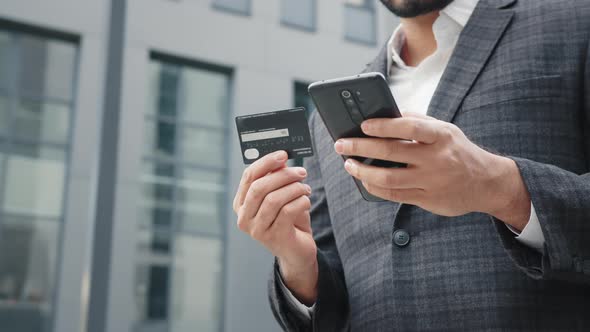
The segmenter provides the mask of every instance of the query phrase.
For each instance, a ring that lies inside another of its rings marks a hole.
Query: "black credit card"
[[[311,156],[313,155],[313,151],[310,133],[307,121],[305,108],[290,109],[235,117],[235,120],[241,147],[243,160],[245,164],[250,164],[264,156],[275,151],[282,150],[286,151],[289,159]]]

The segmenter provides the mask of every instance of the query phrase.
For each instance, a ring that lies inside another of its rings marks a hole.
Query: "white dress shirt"
[[[401,24],[394,31],[387,45],[389,76],[389,86],[398,106],[402,113],[408,111],[426,114],[431,100],[454,50],[460,34],[469,19],[479,0],[455,0],[444,9],[440,11],[440,15],[433,24],[433,31],[437,46],[437,50],[425,59],[416,67],[407,66],[400,55],[405,41],[405,35]],[[513,228],[507,225],[509,229],[517,235],[516,239],[522,243],[541,252],[545,241],[534,207],[531,201],[531,213],[528,223],[520,233]],[[298,301],[280,280],[283,289],[289,300],[295,304],[305,315],[311,315],[314,306],[308,307]]]

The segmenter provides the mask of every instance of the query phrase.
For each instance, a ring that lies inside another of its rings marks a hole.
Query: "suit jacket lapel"
[[[363,73],[374,72],[378,72],[382,73],[384,77],[388,77],[389,71],[387,67],[387,42],[381,49],[376,58],[372,62],[368,63]]]
[[[433,96],[427,114],[443,121],[452,122],[455,114],[467,94],[479,75],[508,26],[514,14],[512,10],[504,8],[512,4],[515,0],[494,1],[490,0],[480,0],[471,17],[460,36],[452,56]]]
[[[444,121],[451,122],[456,112],[500,40],[511,20],[514,14],[512,10],[504,8],[511,6],[517,0],[480,0],[471,17],[460,36],[452,56],[432,98],[427,114]],[[369,63],[363,72],[379,72],[388,78],[387,57],[387,43],[380,51],[375,59]]]

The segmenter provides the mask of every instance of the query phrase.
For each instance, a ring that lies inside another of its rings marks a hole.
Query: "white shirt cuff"
[[[288,301],[296,307],[298,311],[302,313],[307,319],[310,319],[315,307],[315,303],[310,307],[307,306],[299,301],[286,286],[283,281],[281,276],[280,278],[279,276],[279,283],[281,288],[283,292],[286,296]]]
[[[531,201],[531,212],[529,220],[521,232],[519,232],[514,228],[506,223],[506,225],[513,233],[517,235],[516,240],[527,246],[528,246],[542,253],[545,241],[545,240],[536,212]]]

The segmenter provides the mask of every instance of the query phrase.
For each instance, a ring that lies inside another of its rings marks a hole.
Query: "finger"
[[[347,172],[356,178],[373,186],[394,189],[410,189],[421,188],[422,183],[420,179],[417,175],[416,170],[412,168],[385,168],[368,165],[363,164],[353,159],[347,159],[345,163],[345,168]]]
[[[285,162],[287,159],[287,153],[284,151],[278,151],[267,155],[259,159],[246,168],[243,173],[238,189],[233,202],[234,211],[237,213],[241,205],[243,204],[245,196],[250,186],[253,182],[269,173],[270,172],[285,167]]]
[[[372,185],[368,183],[363,182],[363,185],[368,192],[375,196],[382,198],[386,200],[407,204],[415,205],[419,206],[423,200],[425,193],[425,191],[421,189],[398,189],[384,188]]]
[[[254,216],[255,223],[252,227],[251,236],[258,239],[263,233],[267,231],[277,217],[282,207],[303,195],[311,195],[311,189],[309,185],[297,182],[294,182],[276,190],[266,195],[255,217]]]
[[[402,116],[405,117],[411,117],[423,119],[428,120],[436,120],[436,118],[432,117],[422,113],[414,112],[402,112]]]
[[[370,119],[363,122],[362,125],[362,129],[365,134],[370,136],[386,138],[394,138],[410,140],[414,140],[422,143],[431,144],[436,142],[442,129],[442,124],[445,122],[428,120],[412,117],[403,117],[394,119],[388,118]]]
[[[420,144],[410,141],[394,139],[372,138],[348,138],[338,140],[334,146],[337,153],[347,156],[359,156],[376,159],[386,160],[405,163],[416,164],[423,160],[425,156],[421,148]]]
[[[288,227],[294,226],[304,231],[309,231],[310,227],[309,220],[308,218],[302,218],[303,213],[309,213],[311,206],[310,198],[307,196],[301,196],[285,205],[281,208],[277,217],[270,227],[271,232],[275,232]]]
[[[307,174],[304,168],[300,167],[287,167],[271,173],[253,182],[247,193],[241,208],[243,215],[247,218],[253,218],[257,213],[263,201],[268,194],[291,183],[303,180]]]

